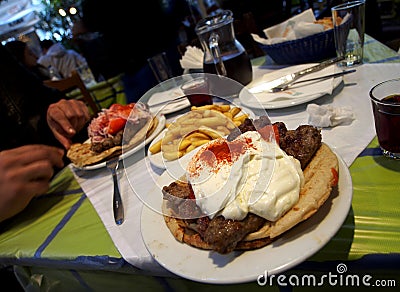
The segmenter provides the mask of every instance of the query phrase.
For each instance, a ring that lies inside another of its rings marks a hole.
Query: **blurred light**
[[[57,40],[62,40],[62,39],[61,35],[57,33],[53,33],[53,38]]]
[[[71,15],[75,15],[77,13],[77,9],[74,7],[70,7],[69,12]]]
[[[61,7],[58,11],[59,14],[64,17],[67,15],[66,11],[63,9]]]

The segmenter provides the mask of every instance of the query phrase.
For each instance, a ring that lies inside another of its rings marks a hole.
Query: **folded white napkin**
[[[185,53],[180,60],[180,64],[183,70],[184,69],[202,69],[203,67],[203,58],[204,54],[202,50],[200,48],[193,46],[187,46],[186,49]]]
[[[171,101],[176,98],[184,96],[184,94],[180,87],[174,87],[174,88],[161,92],[157,92],[153,94],[150,98],[147,103],[150,107],[150,111],[153,113],[161,113],[165,114],[170,113],[176,110],[184,108],[190,106],[188,99],[183,99],[178,101],[174,101],[170,103],[161,104],[160,106],[155,104]]]
[[[306,110],[309,115],[309,123],[314,126],[323,128],[328,127],[334,127],[338,125],[345,125],[351,124],[355,117],[352,107],[350,106],[335,107],[331,105],[326,105],[308,104]]]
[[[309,9],[281,23],[263,30],[268,39],[262,38],[255,34],[252,34],[253,39],[257,42],[268,45],[303,38],[307,36],[322,32],[325,30],[323,24],[314,23],[316,20],[314,15],[312,9]]]

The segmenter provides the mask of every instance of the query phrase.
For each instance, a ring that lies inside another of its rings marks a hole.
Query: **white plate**
[[[301,64],[269,72],[254,80],[249,84],[240,92],[239,97],[242,104],[251,108],[264,109],[275,109],[291,107],[314,100],[324,95],[331,94],[334,89],[340,84],[343,79],[342,77],[310,82],[294,85],[287,90],[282,92],[272,93],[268,92],[250,93],[251,88],[261,84],[300,70],[310,67],[317,64]],[[298,80],[304,80],[336,73],[338,69],[334,66],[330,66],[322,70],[305,76]]]
[[[352,200],[352,182],[349,170],[339,156],[339,195],[330,197],[314,216],[296,226],[272,243],[260,249],[242,252],[235,252],[225,255],[214,252],[198,249],[179,242],[175,239],[167,227],[161,214],[145,206],[143,208],[141,216],[141,230],[145,245],[156,261],[168,270],[184,278],[200,282],[218,284],[229,284],[256,281],[259,275],[265,275],[266,271],[269,275],[281,273],[301,263],[318,251],[333,237],[342,225],[348,214]],[[158,179],[157,186],[169,185],[173,180],[167,171]],[[161,190],[158,186],[151,193],[161,206],[162,200]]]
[[[173,167],[174,163],[175,164],[180,162],[176,162],[180,159],[173,161],[169,161],[164,159],[161,152],[159,152],[155,154],[152,154],[148,149],[147,154],[147,155],[151,164],[156,167],[162,169]],[[249,117],[254,119],[255,117],[254,113],[249,109],[245,107],[241,106],[240,107],[242,110],[242,112],[238,114],[239,116],[244,113],[243,112],[249,115]],[[153,145],[158,141],[163,138],[164,135],[168,129],[164,129],[151,143],[149,148]],[[237,105],[232,105],[235,106]]]
[[[167,90],[163,92],[157,92],[152,95],[149,99],[147,103],[150,107],[150,111],[154,114],[167,114],[175,112],[181,110],[190,106],[190,101],[186,98],[181,100],[157,106],[151,106],[153,105],[175,99],[184,95],[182,90],[178,87],[174,87],[173,89]]]
[[[164,115],[160,114],[156,116],[158,117],[159,122],[156,128],[151,135],[150,135],[145,139],[144,143],[142,142],[136,146],[123,153],[119,156],[119,160],[121,160],[135,153],[144,147],[152,141],[164,128],[166,123],[166,119]],[[72,164],[75,168],[85,170],[93,170],[105,167],[106,166],[106,162],[104,161],[99,163],[87,166],[81,167],[75,166],[77,165]]]

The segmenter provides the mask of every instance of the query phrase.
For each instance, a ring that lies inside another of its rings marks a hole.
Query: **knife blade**
[[[269,91],[275,87],[281,87],[292,83],[298,79],[306,75],[319,71],[344,59],[344,57],[338,57],[324,61],[319,64],[301,70],[296,72],[292,73],[286,75],[271,81],[265,82],[262,83],[249,89],[249,93],[260,93],[265,91]]]
[[[308,79],[295,81],[288,84],[283,85],[283,86],[274,87],[268,91],[272,92],[280,92],[285,90],[292,86],[300,83],[304,83],[314,81],[322,81],[328,79],[339,77],[350,73],[356,72],[356,69],[351,69],[353,70],[344,71],[327,75],[317,77]]]

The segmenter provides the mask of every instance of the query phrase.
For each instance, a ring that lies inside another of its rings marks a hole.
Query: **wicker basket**
[[[315,34],[299,39],[284,42],[270,45],[260,45],[264,52],[272,58],[275,63],[280,64],[298,64],[312,62],[316,62],[336,56],[333,29],[332,29],[319,33]]]

